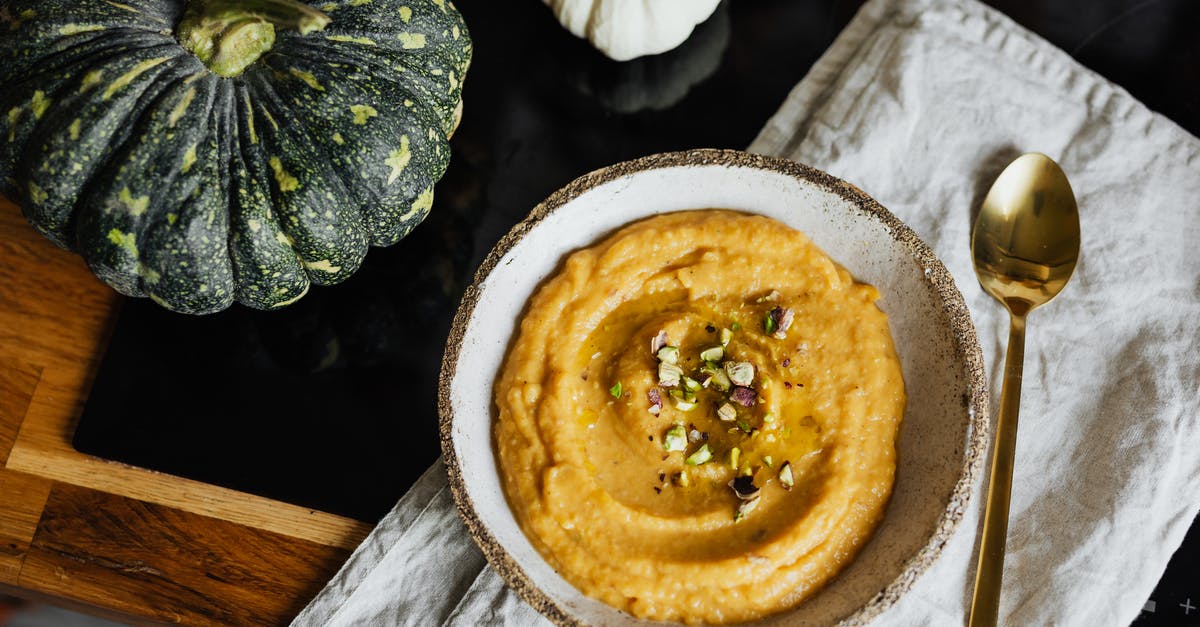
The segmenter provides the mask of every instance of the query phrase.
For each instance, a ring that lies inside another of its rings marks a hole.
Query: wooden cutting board
[[[185,622],[191,624],[276,624],[288,622],[330,578],[371,528],[354,520],[224,488],[86,456],[71,448],[72,436],[123,298],[92,276],[81,259],[43,239],[27,223],[15,205],[0,196],[0,591],[63,604],[132,622]]]

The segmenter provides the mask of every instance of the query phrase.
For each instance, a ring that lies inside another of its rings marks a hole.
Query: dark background
[[[391,248],[373,250],[359,273],[338,287],[318,288],[286,311],[258,312],[239,307],[201,319],[169,313],[146,300],[127,300],[75,436],[75,446],[83,452],[374,522],[380,518],[439,453],[435,395],[443,345],[460,295],[488,249],[538,202],[576,176],[612,163],[652,153],[700,147],[744,148],[857,10],[858,1],[728,0],[681,48],[666,54],[620,64],[609,61],[562,29],[539,1],[457,0],[475,42],[475,56],[464,91],[465,116],[453,143],[453,163],[437,189],[432,215],[407,238]],[[1023,2],[999,0],[990,3],[1197,135],[1200,129],[1200,2],[1193,0]],[[1194,524],[1138,625],[1200,624],[1200,598],[1200,532]]]

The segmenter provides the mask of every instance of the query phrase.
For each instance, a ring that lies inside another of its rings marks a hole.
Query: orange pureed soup
[[[553,568],[585,593],[640,618],[691,622],[737,622],[779,612],[802,602],[847,564],[870,537],[890,497],[895,469],[895,441],[905,405],[904,384],[885,315],[876,305],[878,290],[856,281],[798,231],[768,218],[720,210],[669,213],[630,224],[596,245],[573,253],[532,299],[495,385],[497,450],[505,493],[522,529]]]

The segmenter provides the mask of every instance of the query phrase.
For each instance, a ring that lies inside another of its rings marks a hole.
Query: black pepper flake
[[[792,388],[792,384],[790,382],[786,382],[785,380],[784,385],[786,389],[790,389]]]
[[[714,333],[717,329],[712,325],[710,324],[705,327],[706,332],[710,333]]]
[[[660,482],[665,481],[665,473],[659,473],[658,478]]]
[[[786,368],[787,367],[789,367],[791,362],[790,358],[785,358],[782,362],[782,366]]]
[[[654,490],[656,493],[657,494],[661,494],[662,490],[662,488],[655,485]]]
[[[652,442],[654,441],[654,439],[653,435],[649,435],[651,436],[648,436],[648,440]]]

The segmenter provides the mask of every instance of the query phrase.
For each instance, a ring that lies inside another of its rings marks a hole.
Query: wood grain
[[[58,368],[43,373],[8,461],[9,468],[74,485],[83,486],[173,507],[323,544],[348,548],[356,547],[370,530],[371,525],[348,518],[188,479],[112,462],[81,454],[72,447],[71,439],[94,373],[80,369]]]
[[[14,584],[18,582],[25,554],[35,534],[52,482],[44,479],[0,468],[0,493],[3,505],[0,509],[0,582]]]
[[[36,386],[41,376],[42,368],[25,362],[17,357],[0,355],[0,466],[5,465],[23,418],[26,414]]]
[[[145,502],[57,483],[51,492],[37,533],[29,549],[19,582],[21,586],[52,592],[86,603],[93,603],[168,622],[238,625],[287,623],[339,568],[349,552]]]
[[[371,527],[361,522],[231,490],[86,456],[72,449],[71,440],[122,299],[93,276],[79,257],[48,242],[27,225],[16,206],[0,197],[0,390],[0,590],[139,623],[150,621],[207,624],[276,624],[288,621],[333,574]]]

